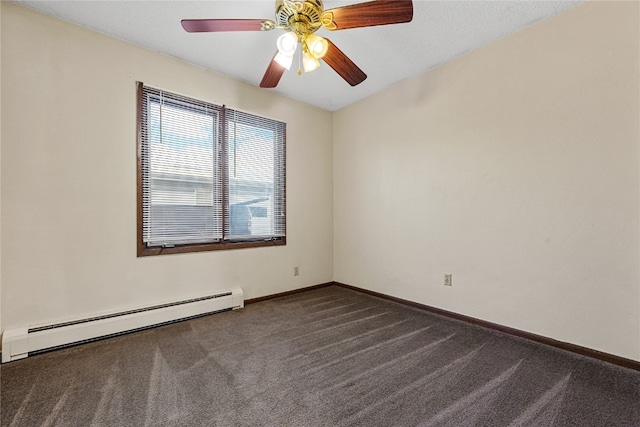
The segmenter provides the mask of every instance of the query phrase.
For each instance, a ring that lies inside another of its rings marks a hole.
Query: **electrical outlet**
[[[299,274],[299,267],[297,266],[295,266],[293,270],[293,274],[294,276],[298,276]]]
[[[452,274],[445,274],[444,277],[444,285],[447,286],[452,286]]]

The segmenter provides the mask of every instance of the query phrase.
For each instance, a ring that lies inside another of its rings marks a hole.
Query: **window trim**
[[[137,189],[136,193],[137,211],[137,257],[171,254],[238,249],[286,245],[286,218],[284,226],[284,236],[257,240],[233,241],[222,239],[218,242],[178,244],[171,247],[154,246],[148,247],[143,240],[143,220],[143,172],[142,145],[143,127],[142,118],[145,99],[143,91],[144,83],[136,82],[137,86],[136,91],[136,118],[137,128],[136,133]],[[283,175],[284,179],[283,188],[284,203],[283,208],[286,216],[286,143],[282,154],[284,165]],[[226,196],[226,180],[223,180],[222,198],[224,204]],[[222,113],[221,128],[225,128],[225,110],[223,107]],[[226,144],[222,144],[222,154],[223,160],[227,149]],[[223,214],[223,230],[226,219]],[[227,165],[223,163],[222,168],[226,169]],[[222,138],[226,138],[226,134],[222,133]]]

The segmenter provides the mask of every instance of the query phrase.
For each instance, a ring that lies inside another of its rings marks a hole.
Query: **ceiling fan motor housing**
[[[283,27],[298,34],[298,36],[304,36],[315,32],[322,26],[321,17],[324,9],[322,0],[306,0],[302,1],[296,0],[276,0],[276,22],[278,26]]]

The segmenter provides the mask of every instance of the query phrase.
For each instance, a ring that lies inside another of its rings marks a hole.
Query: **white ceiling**
[[[330,32],[322,27],[317,34],[329,38],[367,74],[368,78],[358,86],[352,87],[324,63],[319,70],[298,76],[294,68],[284,74],[277,88],[267,89],[330,111],[335,111],[405,79],[419,74],[465,53],[527,27],[535,22],[572,7],[582,1],[488,1],[482,0],[460,1],[438,1],[418,0],[414,2],[414,19],[409,23]],[[189,1],[185,0],[163,1],[43,1],[17,0],[18,3],[54,16],[221,73],[253,85],[258,86],[275,50],[275,42],[282,30],[263,32],[187,33],[181,28],[180,19],[229,18],[274,19],[275,0],[231,1]],[[323,5],[328,9],[360,2],[325,0]]]

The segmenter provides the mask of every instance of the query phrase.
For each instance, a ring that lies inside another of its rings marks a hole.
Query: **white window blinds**
[[[286,129],[283,123],[234,110],[226,109],[225,113],[226,119],[226,161],[228,180],[226,195],[229,207],[227,219],[225,223],[225,236],[230,239],[254,236],[262,238],[285,236],[284,207],[285,183],[284,135]],[[248,215],[249,225],[245,219]]]
[[[142,198],[142,241],[148,247],[170,247],[181,245],[278,239],[285,236],[285,141],[286,125],[280,122],[143,86],[140,119],[140,151]]]

